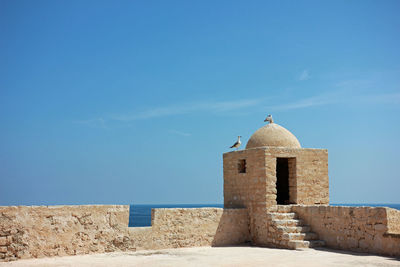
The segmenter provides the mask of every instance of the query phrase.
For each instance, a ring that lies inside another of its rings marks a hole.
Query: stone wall
[[[13,260],[19,258],[45,257],[95,253],[134,249],[134,246],[128,235],[127,228],[129,217],[129,206],[102,206],[20,206],[0,207],[0,260]]]
[[[396,234],[400,235],[400,210],[392,209],[386,209],[387,216],[388,220],[388,233],[392,234]]]
[[[289,199],[292,203],[299,204],[329,204],[328,154],[327,150],[321,149],[306,149],[263,147],[230,152],[223,154],[224,187],[224,206],[230,208],[247,208],[249,216],[251,239],[252,243],[258,245],[267,245],[266,241],[268,235],[266,221],[266,212],[277,205],[276,172],[277,157],[289,158]],[[241,172],[240,166],[244,159],[246,163],[246,172]]]
[[[224,201],[225,207],[234,207],[261,208],[270,207],[276,205],[276,160],[278,157],[289,158],[289,183],[290,201],[294,204],[303,204],[307,205],[318,204],[329,204],[328,152],[324,149],[305,149],[263,147],[257,148],[230,152],[223,154],[224,174]],[[239,170],[238,165],[241,160],[246,160],[246,172],[242,174]]]
[[[275,172],[275,165],[267,164],[264,149],[250,149],[223,154],[224,174],[224,206],[228,208],[240,208],[245,207],[248,209],[251,240],[253,244],[258,244],[259,237],[266,230],[263,226],[267,205],[276,205],[276,193],[275,182],[271,179],[267,179],[267,175]],[[242,173],[238,170],[241,160],[246,160],[246,172]],[[273,191],[267,191],[271,189]]]
[[[253,213],[253,225],[246,209],[199,208],[189,209],[154,209],[152,216],[152,227],[128,228],[129,206],[64,206],[0,207],[0,262],[22,258],[43,257],[122,251],[133,251],[141,249],[156,249],[201,246],[213,246],[236,245],[251,241],[256,245],[270,245],[267,213],[259,210]],[[400,256],[400,211],[388,208],[289,205],[284,207],[291,209],[325,241],[328,247],[379,254]],[[251,236],[248,230],[253,227]]]
[[[296,204],[303,204],[307,205],[320,204],[329,204],[329,188],[328,165],[328,151],[324,149],[299,149],[298,153],[295,153],[296,157],[296,171],[297,189]],[[287,152],[290,155],[294,152]]]
[[[242,244],[249,241],[249,223],[246,209],[197,208],[174,208],[172,209],[153,209],[152,214],[152,227],[134,228],[130,228],[131,237],[135,242],[136,248],[147,249],[176,248],[182,247],[205,246],[218,246]],[[146,231],[145,238],[142,231]]]
[[[290,158],[288,159],[289,183],[289,202],[292,203],[296,203],[297,201],[297,189],[298,191],[297,184],[297,159],[295,158]]]
[[[267,176],[268,183],[267,193],[272,192],[276,194],[274,190],[276,186],[276,157],[289,158],[289,188],[291,204],[305,204],[309,205],[316,204],[329,204],[329,188],[328,165],[328,152],[324,149],[310,149],[270,148],[264,148],[265,152],[266,164],[270,167]],[[273,198],[272,196],[268,198]]]
[[[226,153],[223,155],[224,187],[224,207],[231,208],[252,207],[265,207],[267,202],[266,183],[267,182],[266,177],[267,173],[274,171],[268,166],[266,167],[264,152],[262,149],[254,149],[250,150],[243,150],[235,152]],[[239,172],[239,162],[244,159],[246,163],[246,172],[243,173]]]
[[[318,234],[320,238],[325,241],[327,246],[329,247],[353,251],[365,252],[395,256],[400,256],[400,211],[388,208],[378,207],[356,207],[334,206],[308,206],[294,205],[291,210],[296,212],[301,219],[311,226],[312,230]]]
[[[129,212],[129,205],[106,205],[88,206],[22,206],[0,207],[0,262],[22,258],[29,258],[58,256],[121,251],[134,251],[138,249],[154,249],[197,246],[216,246],[240,244],[249,241],[249,231],[247,211],[243,209],[201,208],[197,209],[153,209],[152,227],[128,228]]]

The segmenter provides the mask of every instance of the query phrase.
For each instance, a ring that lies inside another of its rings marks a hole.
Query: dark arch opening
[[[276,175],[277,181],[276,179],[277,198],[276,200],[278,205],[285,205],[289,204],[289,159],[287,158],[277,158],[276,167]]]

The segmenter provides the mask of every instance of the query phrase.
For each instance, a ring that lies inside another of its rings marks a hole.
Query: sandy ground
[[[175,267],[184,266],[272,266],[276,267],[283,266],[309,266],[338,266],[342,267],[349,266],[400,266],[400,259],[356,253],[324,249],[308,249],[299,251],[291,250],[251,247],[221,247],[217,248],[205,247],[199,247],[197,248],[190,248],[144,251],[121,253],[114,253],[48,258],[22,260],[6,263],[0,263],[0,266],[111,266],[173,266]]]

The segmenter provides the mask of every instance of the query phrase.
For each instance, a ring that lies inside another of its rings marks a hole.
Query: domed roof
[[[289,131],[283,127],[275,123],[271,123],[262,127],[255,132],[250,138],[246,146],[246,149],[260,147],[266,147],[264,146],[273,147],[279,147],[298,148],[302,148],[297,138]]]

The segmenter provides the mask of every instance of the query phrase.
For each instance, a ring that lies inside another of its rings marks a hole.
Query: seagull
[[[238,149],[240,147],[241,143],[240,139],[241,137],[242,136],[238,136],[238,140],[229,148],[234,148]]]
[[[263,121],[266,122],[268,121],[270,123],[274,123],[272,116],[272,115],[269,114],[265,120]]]

